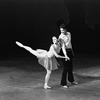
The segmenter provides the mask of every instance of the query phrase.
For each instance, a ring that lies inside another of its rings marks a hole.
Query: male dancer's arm
[[[67,32],[69,36],[69,39],[72,52],[72,53],[74,57],[74,54],[71,41],[71,33],[69,32]]]
[[[69,61],[69,57],[67,55],[65,44],[63,41],[62,48],[63,53],[66,58],[65,60],[67,60],[68,59]]]
[[[62,49],[63,53],[66,58],[65,60],[67,60],[68,59],[69,61],[69,57],[67,55],[65,44],[64,40],[63,39],[63,35],[60,35],[59,37],[59,41],[60,40],[62,45]]]

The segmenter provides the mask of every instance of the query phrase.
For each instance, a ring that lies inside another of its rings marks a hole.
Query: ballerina
[[[68,59],[68,57],[66,57],[58,55],[58,54],[60,51],[61,47],[60,42],[58,42],[57,38],[53,36],[52,39],[53,43],[50,47],[49,51],[41,49],[33,50],[31,47],[23,45],[23,44],[17,41],[16,40],[16,44],[20,47],[24,48],[25,49],[37,57],[38,59],[39,64],[41,64],[44,68],[45,66],[45,68],[47,72],[46,76],[45,77],[44,89],[47,89],[52,87],[48,86],[49,78],[50,80],[51,71],[54,70],[58,69],[59,64],[58,63],[56,59],[55,58],[55,57],[60,58],[64,58]]]

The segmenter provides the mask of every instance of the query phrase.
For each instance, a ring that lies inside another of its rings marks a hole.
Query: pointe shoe
[[[49,89],[52,88],[47,85],[44,85],[44,89]]]
[[[16,41],[16,43],[18,46],[23,47],[23,46],[20,42]]]

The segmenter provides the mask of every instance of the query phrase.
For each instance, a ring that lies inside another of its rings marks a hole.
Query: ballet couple
[[[24,48],[25,49],[31,53],[35,56],[37,57],[39,64],[43,66],[46,70],[47,73],[46,73],[44,85],[44,89],[48,89],[51,88],[48,84],[52,70],[54,70],[58,69],[59,64],[58,63],[56,59],[57,58],[62,58],[63,64],[64,65],[63,68],[62,76],[60,85],[65,88],[68,88],[67,83],[67,74],[68,76],[68,81],[72,84],[78,84],[78,83],[74,81],[73,72],[73,67],[72,62],[73,54],[71,42],[71,36],[70,32],[67,32],[67,31],[64,24],[63,23],[60,27],[61,35],[60,33],[58,40],[57,37],[53,36],[52,39],[53,45],[52,43],[49,49],[49,51],[43,50],[44,49],[39,49],[33,50],[31,47],[23,45],[23,44],[17,41],[16,40],[16,44],[20,47]],[[63,56],[59,55],[59,54],[62,49],[64,55]]]

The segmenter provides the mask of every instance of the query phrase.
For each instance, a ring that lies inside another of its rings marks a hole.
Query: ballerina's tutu
[[[44,67],[46,67],[44,68],[50,70],[54,70],[58,69],[59,64],[58,63],[54,56],[53,56],[49,58],[47,54],[47,51],[42,49],[37,49],[36,51],[40,56],[41,54],[41,57],[37,56],[39,64],[43,66]]]
[[[47,57],[42,58],[38,58],[38,60],[39,64],[43,66],[44,67],[46,67],[44,68],[50,70],[54,70],[58,69],[59,64],[55,58],[54,56],[50,58],[46,56]]]
[[[40,54],[47,54],[47,51],[42,49],[36,49],[36,51]]]

